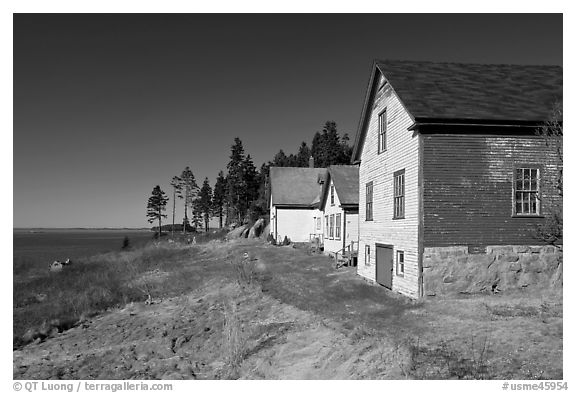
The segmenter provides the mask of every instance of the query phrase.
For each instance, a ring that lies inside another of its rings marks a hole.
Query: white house
[[[318,179],[326,175],[326,168],[278,167],[270,167],[270,183],[271,187],[270,206],[270,232],[277,241],[282,241],[286,236],[293,242],[309,242],[311,238],[319,236],[322,232],[322,215],[319,209],[319,197],[321,189]]]
[[[336,165],[328,167],[320,198],[320,209],[324,218],[324,231],[323,236],[324,252],[340,259],[343,255],[347,258],[355,258],[358,247],[358,229],[359,167],[354,165]]]

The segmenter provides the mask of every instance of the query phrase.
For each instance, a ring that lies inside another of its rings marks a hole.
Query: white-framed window
[[[334,206],[334,185],[331,185],[330,190],[330,195],[331,205]]]
[[[394,172],[394,210],[393,219],[400,219],[404,218],[405,212],[405,169]]]
[[[367,266],[371,265],[370,264],[370,247],[369,245],[365,245],[365,264]]]
[[[325,238],[329,238],[329,222],[328,215],[326,215],[325,218]]]
[[[341,213],[337,213],[339,214],[336,214],[335,238],[338,240],[342,239],[341,238]]]
[[[540,169],[537,167],[522,166],[515,169],[514,196],[514,214],[520,216],[540,215]]]
[[[381,153],[385,151],[387,146],[386,145],[387,122],[387,111],[385,108],[378,116],[378,153]]]
[[[370,182],[366,184],[366,216],[365,221],[369,221],[373,220],[373,182]]]
[[[316,230],[319,231],[321,230],[321,217],[317,217],[316,220]]]
[[[396,274],[399,276],[404,276],[404,251],[397,251],[396,254]]]
[[[331,216],[330,214],[330,218],[329,235],[330,239],[333,239],[334,237],[334,214],[332,214]]]

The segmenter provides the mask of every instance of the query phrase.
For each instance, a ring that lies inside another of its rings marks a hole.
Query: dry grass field
[[[50,318],[70,318],[70,326],[62,326],[28,344],[20,337],[13,355],[13,374],[15,379],[291,379],[562,379],[562,297],[560,292],[519,292],[413,301],[366,282],[355,275],[353,269],[334,270],[327,257],[309,254],[305,249],[272,246],[260,241],[244,239],[226,242],[217,240],[195,245],[162,242],[127,252],[106,254],[88,259],[78,269],[53,276],[46,291],[53,287],[70,290],[40,304],[45,306],[55,299],[68,305],[58,315],[43,314],[44,320],[24,321],[18,331],[49,324]],[[84,286],[74,281],[85,277]],[[31,305],[21,306],[22,310],[30,310]]]

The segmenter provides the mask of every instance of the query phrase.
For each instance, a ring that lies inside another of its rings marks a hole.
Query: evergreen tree
[[[192,208],[193,203],[196,198],[198,187],[194,175],[188,166],[187,166],[182,173],[180,177],[181,181],[181,187],[183,195],[184,203],[184,212],[183,227],[183,231],[185,234],[188,226],[189,226],[188,211],[188,207]]]
[[[198,208],[204,220],[204,227],[207,232],[209,229],[209,225],[210,215],[212,211],[213,202],[212,199],[212,189],[209,183],[208,177],[205,179],[199,193],[198,204]]]
[[[167,216],[162,212],[166,210],[166,205],[169,199],[165,195],[164,191],[161,190],[159,185],[154,187],[151,195],[148,200],[147,207],[147,212],[148,222],[152,223],[158,219],[159,225],[159,235],[161,238],[162,232],[162,218]]]
[[[299,149],[298,153],[296,157],[296,165],[294,166],[303,167],[308,167],[309,165],[309,161],[310,157],[312,154],[311,149],[307,146],[306,142],[302,142]]]
[[[245,159],[244,150],[241,140],[237,137],[236,137],[232,146],[230,160],[227,166],[228,171],[226,193],[226,199],[228,210],[226,219],[229,224],[232,220],[236,220],[238,223],[242,223],[242,212],[241,207],[242,203],[245,199],[246,186],[244,180],[244,166],[243,164]]]
[[[173,237],[174,233],[175,219],[175,207],[176,199],[177,197],[181,199],[182,199],[182,186],[181,188],[182,181],[180,177],[176,176],[174,176],[170,184],[173,188],[173,202],[172,223],[171,232]]]
[[[314,135],[312,142],[311,153],[314,159],[315,167],[320,168],[324,167],[325,159],[324,137],[318,131]]]
[[[202,211],[200,205],[200,198],[196,198],[192,203],[191,210],[192,208],[192,215],[190,220],[190,224],[195,232],[196,231],[197,231],[203,227],[203,216]]]
[[[244,183],[246,188],[245,191],[245,197],[244,201],[241,205],[240,208],[242,212],[242,216],[245,217],[248,212],[252,219],[253,217],[254,203],[258,198],[258,192],[260,180],[260,176],[256,168],[253,163],[251,156],[247,155],[243,163]]]
[[[219,225],[221,230],[223,223],[223,211],[226,198],[226,179],[224,175],[223,171],[219,171],[216,181],[213,194],[213,206],[212,206],[214,214],[219,217]]]
[[[273,166],[280,167],[284,167],[288,166],[288,158],[282,149],[274,156],[273,161]]]

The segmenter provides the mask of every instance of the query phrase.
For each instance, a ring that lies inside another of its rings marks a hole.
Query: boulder
[[[256,222],[250,229],[248,234],[248,238],[254,238],[258,237],[262,234],[264,227],[265,222],[263,218],[259,218]]]
[[[247,226],[246,225],[242,225],[230,231],[227,235],[227,239],[231,239],[240,238],[245,230],[247,229]]]

